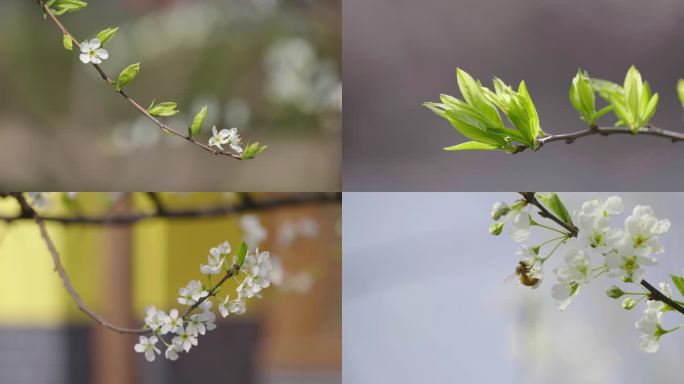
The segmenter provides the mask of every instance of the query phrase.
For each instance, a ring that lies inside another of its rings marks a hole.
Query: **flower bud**
[[[622,297],[625,293],[618,287],[614,285],[608,288],[606,292],[607,296],[611,298],[616,299]]]
[[[631,310],[632,309],[636,306],[637,302],[633,299],[629,297],[628,297],[624,299],[622,305],[623,309],[627,310]]]
[[[498,203],[495,203],[492,209],[491,216],[493,220],[498,220],[510,212],[510,207],[504,203],[500,202],[496,202]]]
[[[490,224],[489,231],[491,235],[497,236],[501,234],[504,226],[504,223],[495,223],[491,225]]]

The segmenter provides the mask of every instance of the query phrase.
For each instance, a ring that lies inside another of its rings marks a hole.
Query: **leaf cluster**
[[[429,102],[423,105],[451,123],[453,127],[471,141],[445,148],[445,150],[502,150],[510,152],[516,152],[516,143],[524,144],[535,150],[538,146],[538,137],[543,134],[541,129],[537,112],[529,94],[524,81],[520,83],[516,91],[497,77],[493,81],[494,87],[493,91],[474,79],[466,72],[459,68],[457,72],[457,81],[463,100],[444,94],[440,96],[440,103]],[[504,114],[513,128],[507,127],[502,118],[500,112]]]

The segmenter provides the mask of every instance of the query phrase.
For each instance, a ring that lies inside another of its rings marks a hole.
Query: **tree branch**
[[[122,334],[126,333],[133,334],[143,334],[150,331],[142,328],[135,329],[118,326],[109,322],[102,316],[84,303],[71,283],[67,274],[61,262],[60,256],[56,248],[49,235],[44,221],[27,202],[21,193],[12,194],[22,207],[22,211],[26,211],[30,212],[39,228],[41,236],[45,243],[54,263],[54,268],[57,272],[64,286],[79,309],[88,316],[101,325],[107,328]]]
[[[648,297],[649,300],[654,300],[659,301],[666,304],[675,310],[684,315],[684,307],[672,299],[667,296],[659,290],[653,286],[645,280],[641,280],[640,284],[650,292],[650,294]]]
[[[173,129],[148,112],[146,108],[142,107],[139,103],[129,96],[123,90],[118,90],[112,87],[115,92],[119,94],[131,104],[136,109],[159,127],[161,131],[174,135],[191,143],[215,155],[221,155],[228,156],[234,159],[242,160],[242,157],[233,153],[213,148],[206,144],[200,142],[187,135],[185,135]],[[45,15],[47,15],[52,20],[61,31],[65,35],[80,49],[80,43],[67,29],[54,14],[46,4],[44,0],[37,0]],[[111,87],[114,83],[98,64],[90,63],[95,68],[102,78]]]
[[[553,221],[569,232],[572,237],[576,237],[578,233],[578,228],[571,223],[570,224],[566,223],[548,210],[535,196],[536,192],[519,192],[527,203],[536,207],[541,210],[537,213],[542,217],[549,219]]]
[[[607,136],[617,134],[644,135],[656,136],[669,139],[671,142],[684,141],[684,134],[678,132],[667,130],[652,125],[648,125],[639,129],[637,133],[633,133],[628,127],[599,127],[595,126],[588,129],[566,134],[548,135],[537,140],[539,146],[537,150],[541,148],[545,144],[557,141],[564,141],[568,144],[572,143],[576,140],[583,137],[595,135]],[[524,151],[530,147],[522,143],[516,147],[514,154]]]
[[[34,220],[38,226],[42,238],[45,243],[54,263],[54,267],[67,291],[79,309],[79,310],[104,327],[122,334],[144,334],[153,332],[148,328],[128,328],[116,325],[110,322],[83,302],[78,293],[72,284],[61,262],[60,256],[47,230],[45,222],[30,205],[26,200],[22,193],[10,193],[21,206],[23,211],[31,212]],[[231,268],[227,270],[223,278],[208,291],[208,295],[200,299],[183,313],[182,318],[186,322],[192,312],[210,297],[215,296],[216,291],[230,278],[239,274],[240,270],[237,264],[233,264]]]
[[[218,206],[172,211],[165,211],[162,215],[159,211],[152,213],[137,213],[100,217],[74,216],[38,216],[46,222],[56,222],[64,224],[109,225],[130,225],[145,220],[157,218],[177,219],[204,218],[216,217],[255,211],[266,211],[283,207],[297,206],[311,204],[341,203],[341,193],[304,193],[270,199],[244,201],[234,205]],[[33,213],[27,211],[22,207],[20,214],[13,216],[0,216],[0,220],[10,223],[19,220],[35,218]],[[11,193],[15,198],[17,193]]]

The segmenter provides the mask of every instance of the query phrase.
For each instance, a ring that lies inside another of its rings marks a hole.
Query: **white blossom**
[[[655,258],[648,256],[642,256],[632,245],[628,238],[615,250],[605,256],[606,265],[610,268],[609,276],[622,278],[626,282],[639,282],[645,274],[644,266],[651,266],[656,264]]]
[[[200,265],[200,270],[202,274],[207,275],[215,275],[221,273],[221,269],[225,260],[224,252],[222,252],[222,247],[210,248],[210,254],[208,257],[208,263]],[[230,249],[230,246],[227,247]]]
[[[104,60],[108,59],[108,52],[103,48],[101,48],[101,43],[99,39],[96,38],[89,41],[85,41],[80,44],[81,53],[79,57],[82,62],[86,64],[91,63],[96,64],[100,64]]]
[[[167,316],[164,317],[162,327],[161,325],[160,332],[162,334],[166,334],[170,332],[176,333],[183,329],[183,319],[179,315],[179,311],[176,309],[172,309]]]
[[[591,279],[591,273],[590,259],[583,250],[570,249],[565,257],[565,265],[560,268],[553,270],[559,282],[552,287],[552,297],[559,302],[559,309],[565,310],[571,302],[573,297],[578,294],[581,284],[588,283]]]
[[[212,136],[209,141],[209,146],[215,146],[223,150],[222,145],[229,145],[230,148],[238,154],[243,152],[241,145],[241,139],[238,133],[237,128],[225,129],[220,130],[222,131],[217,131],[216,126],[212,126]]]
[[[626,235],[631,242],[631,246],[639,255],[644,256],[650,254],[664,252],[658,241],[658,237],[669,230],[670,224],[669,220],[661,220],[657,219],[652,208],[648,206],[637,205],[630,216],[625,219],[625,229]]]
[[[635,327],[643,333],[639,338],[638,347],[645,352],[650,353],[656,352],[659,348],[659,340],[662,335],[661,319],[662,315],[661,309],[663,304],[657,301],[649,300],[647,302],[647,306],[641,319],[635,323]]]
[[[623,209],[622,199],[616,196],[612,196],[604,201],[596,199],[588,201],[582,204],[581,209],[574,213],[573,222],[579,230],[578,235],[578,239],[581,245],[585,247],[592,254],[602,255],[611,251],[621,239],[621,235],[620,230],[611,227],[609,217],[611,215],[619,214]]]
[[[165,352],[165,357],[170,360],[173,361],[177,360],[179,357],[178,352],[182,351],[181,350],[179,346],[175,344],[171,343],[173,344],[169,344]]]
[[[177,336],[173,338],[172,343],[178,346],[178,347],[186,352],[190,350],[192,346],[197,346],[198,344],[197,337],[187,327],[180,331]]]
[[[154,306],[149,306],[144,310],[146,311],[145,324],[151,329],[155,331],[164,325],[165,321],[166,314],[162,311],[158,311]]]
[[[259,217],[257,215],[249,214],[250,215],[245,215],[240,218],[240,225],[243,232],[244,241],[248,245],[249,249],[254,249],[258,247],[262,241],[266,239],[267,235],[267,231],[261,224]]]
[[[280,226],[278,232],[278,239],[279,243],[285,246],[290,246],[299,236],[312,238],[318,234],[318,224],[315,220],[308,218],[303,218],[297,221],[285,220]]]
[[[201,282],[198,280],[191,280],[186,287],[180,288],[179,292],[180,296],[178,299],[178,303],[186,305],[193,305],[202,298],[208,296],[208,291],[203,289]]]
[[[513,217],[509,233],[512,239],[516,242],[522,242],[528,239],[530,232],[530,225],[531,225],[529,213],[525,209],[517,211]]]
[[[161,352],[156,346],[157,341],[158,343],[158,338],[155,336],[148,337],[144,336],[139,336],[139,343],[134,346],[134,350],[139,353],[144,353],[146,359],[151,362],[155,360],[156,354],[160,354]]]
[[[246,306],[244,301],[239,297],[235,300],[231,300],[228,294],[223,301],[219,305],[219,311],[224,318],[232,314],[241,315],[246,312]]]

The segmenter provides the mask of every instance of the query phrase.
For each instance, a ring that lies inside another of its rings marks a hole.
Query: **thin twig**
[[[175,219],[204,218],[217,217],[254,211],[264,211],[284,207],[296,206],[312,204],[340,203],[341,199],[341,193],[304,193],[269,199],[253,199],[248,202],[242,202],[232,205],[204,207],[173,211],[167,210],[163,215],[158,212],[150,213],[138,213],[115,215],[105,217],[71,216],[40,216],[42,220],[49,222],[56,222],[67,225],[74,224],[99,225],[130,225],[142,221],[156,218]],[[0,221],[10,222],[27,219],[33,219],[33,214],[22,209],[19,214],[14,216],[0,216]]]
[[[636,134],[626,127],[591,127],[587,129],[571,133],[565,134],[548,135],[537,140],[538,146],[537,150],[547,143],[558,141],[564,141],[569,144],[580,138],[595,135],[607,136],[615,134],[644,135],[656,136],[669,139],[671,142],[684,141],[684,134],[678,132],[667,130],[651,125],[640,128]],[[525,151],[530,146],[523,144],[516,146],[514,154]]]
[[[538,212],[540,216],[549,219],[553,221],[559,225],[567,231],[571,237],[576,237],[578,233],[578,228],[574,224],[565,222],[552,213],[542,204],[538,200],[535,195],[536,192],[519,192],[523,197],[527,203],[537,207],[540,211]]]
[[[669,297],[653,286],[645,280],[641,280],[640,284],[650,292],[648,299],[651,300],[659,301],[666,304],[675,310],[684,315],[684,307]]]
[[[141,328],[136,329],[123,327],[112,324],[101,315],[85,304],[80,297],[78,293],[71,283],[67,274],[61,262],[60,256],[56,248],[49,235],[44,221],[27,202],[21,193],[12,194],[22,207],[22,209],[32,213],[34,219],[39,228],[41,236],[45,243],[54,263],[54,268],[57,272],[63,284],[77,306],[81,311],[98,323],[107,328],[113,330],[122,334],[126,333],[133,334],[143,334],[149,332],[149,330]]]
[[[191,136],[182,134],[170,127],[148,112],[146,108],[142,107],[139,103],[125,93],[123,89],[118,90],[112,86],[113,90],[124,98],[136,109],[153,122],[164,132],[174,135],[187,141],[215,155],[224,155],[239,160],[243,160],[241,156],[233,153],[213,148],[192,138]],[[51,20],[55,23],[62,33],[72,40],[76,47],[80,49],[80,43],[68,30],[46,4],[44,0],[38,0],[38,3],[41,7],[44,13],[49,16]],[[90,63],[100,75],[103,80],[111,86],[115,84],[98,64]]]

